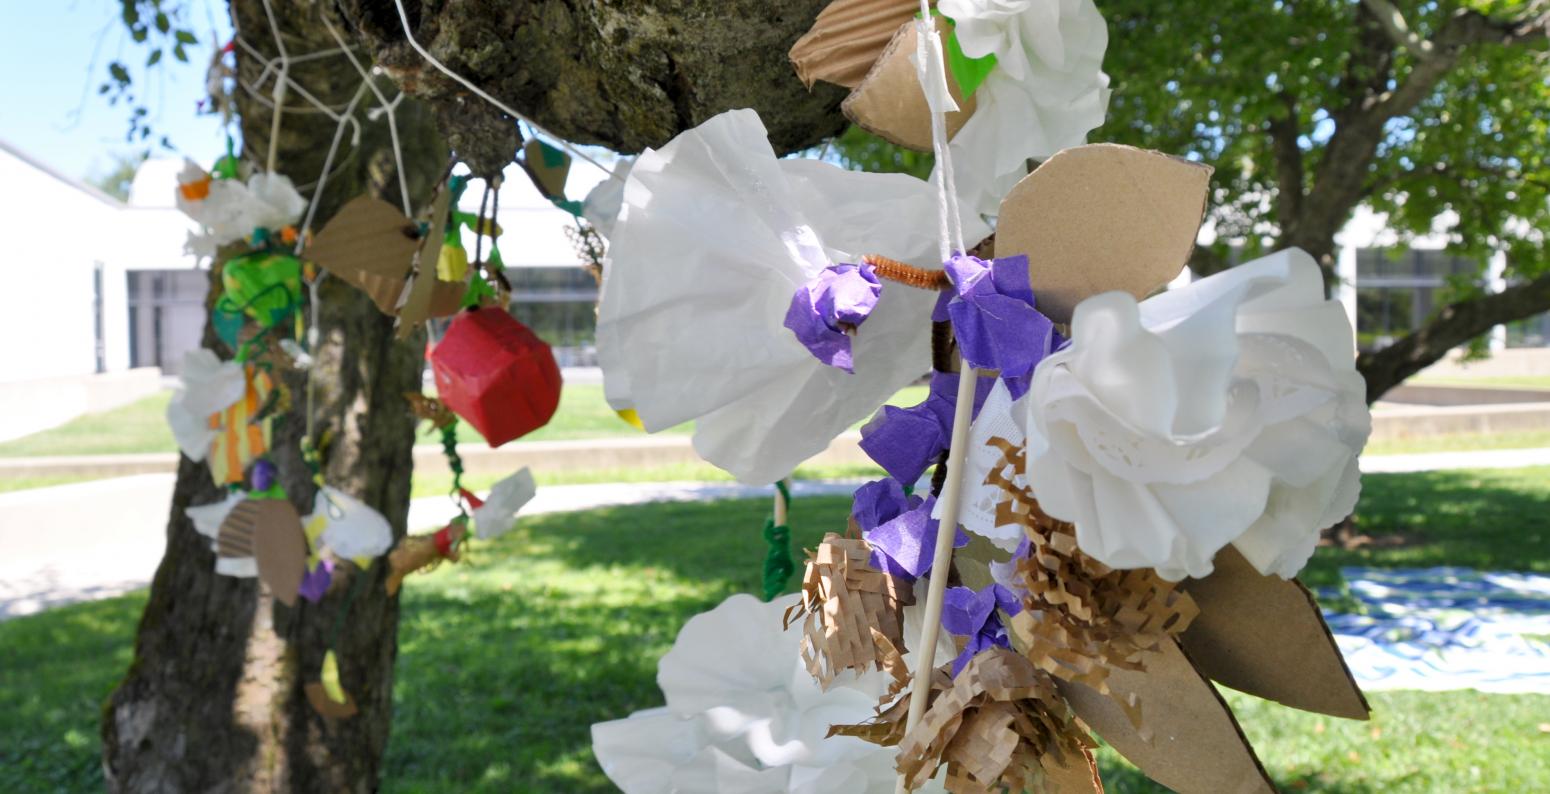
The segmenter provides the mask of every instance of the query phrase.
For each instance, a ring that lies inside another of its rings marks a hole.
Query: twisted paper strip
[[[1021,524],[1031,542],[1030,554],[1017,564],[1018,583],[1026,589],[1025,610],[1011,620],[1011,630],[1030,661],[1041,670],[1061,680],[1082,684],[1113,697],[1106,683],[1111,670],[1144,670],[1143,654],[1184,631],[1199,611],[1193,599],[1150,569],[1114,570],[1089,557],[1078,548],[1073,524],[1053,519],[1041,511],[1030,489],[1014,483],[1013,476],[1024,469],[1025,449],[999,437],[987,442],[1003,452],[1001,463],[991,469],[985,483],[1000,488],[1005,499],[997,506],[997,524]],[[1118,700],[1135,728],[1149,734],[1141,722],[1140,703],[1132,698]]]
[[[801,603],[790,608],[784,619],[787,627],[803,616],[802,657],[810,674],[827,690],[841,670],[854,670],[860,674],[872,669],[884,669],[890,654],[896,655],[904,647],[902,608],[914,603],[913,591],[902,580],[870,566],[871,547],[859,537],[848,538],[830,532],[816,549],[808,551]]]
[[[978,655],[952,680],[942,668],[934,671],[930,705],[916,729],[905,736],[906,699],[881,708],[875,721],[861,725],[831,727],[830,735],[854,736],[886,746],[900,745],[899,770],[912,790],[924,784],[944,762],[947,766],[945,785],[948,791],[978,794],[993,791],[1040,791],[1049,789],[1047,776],[1073,766],[1090,766],[1093,741],[1076,722],[1050,676],[1014,652],[998,648]],[[895,692],[909,680],[902,663],[885,666],[895,675]]]

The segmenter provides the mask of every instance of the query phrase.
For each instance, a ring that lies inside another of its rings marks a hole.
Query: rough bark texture
[[[786,56],[828,0],[457,0],[403,0],[415,39],[453,70],[563,139],[629,152],[663,144],[676,134],[730,108],[750,107],[760,112],[776,150],[787,152],[815,145],[846,126],[838,108],[847,91],[824,83],[805,89]],[[443,117],[455,120],[461,113],[488,113],[482,102],[435,69],[407,44],[394,0],[342,0],[341,5],[381,64],[412,93],[451,108]]]
[[[391,722],[391,693],[399,605],[381,590],[386,566],[378,564],[363,572],[346,563],[337,568],[334,586],[322,602],[289,608],[276,601],[257,580],[216,576],[208,540],[196,533],[183,510],[222,497],[204,464],[181,460],[167,530],[167,547],[139,627],[133,665],[103,710],[104,770],[110,790],[129,792],[292,791],[375,791]],[[424,335],[405,343],[394,343],[391,323],[363,295],[335,280],[323,283],[314,416],[316,431],[334,434],[324,459],[327,481],[378,508],[402,535],[409,497],[413,424],[400,394],[419,389]],[[319,224],[347,199],[367,191],[396,198],[397,183],[384,125],[368,123],[362,111],[363,140],[339,162],[319,211]],[[315,680],[336,619],[356,578],[364,576],[338,640],[342,680],[361,710],[350,720],[328,723],[308,706],[302,686]],[[285,113],[277,169],[305,185],[317,176],[336,124],[321,114],[297,110]],[[294,505],[303,514],[310,512],[314,489],[296,446],[305,429],[305,380],[298,374],[288,378],[296,403],[275,425],[273,459]],[[427,109],[407,101],[398,110],[412,192],[423,200],[447,162]],[[344,61],[322,60],[293,66],[293,77],[328,105],[344,106],[360,84],[356,73]],[[334,46],[318,20],[319,6],[304,0],[273,0],[292,55]],[[268,139],[270,110],[251,95],[238,94],[249,161],[262,162]],[[246,39],[267,53],[275,51],[259,0],[233,0],[232,12]],[[263,65],[239,54],[240,73],[255,81]],[[207,324],[204,344],[230,357]],[[212,299],[219,277],[212,271]]]

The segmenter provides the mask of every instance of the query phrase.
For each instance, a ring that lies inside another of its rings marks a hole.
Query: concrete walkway
[[[0,620],[33,613],[66,603],[109,597],[147,585],[164,551],[166,515],[176,477],[171,474],[149,474],[0,494]],[[544,486],[524,513],[528,515],[664,501],[698,501],[769,497],[771,489],[727,483],[680,482]],[[1370,473],[1469,468],[1511,468],[1550,464],[1550,448],[1368,457],[1363,460],[1363,470]],[[445,497],[415,499],[410,510],[410,527],[418,532],[444,523],[456,512]],[[849,494],[857,481],[796,482],[794,496]]]

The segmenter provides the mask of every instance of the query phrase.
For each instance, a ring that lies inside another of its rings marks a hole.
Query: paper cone
[[[932,150],[930,111],[911,58],[916,52],[917,28],[912,21],[899,26],[891,42],[864,80],[842,104],[842,112],[856,124],[886,140],[902,147],[928,152]],[[950,91],[961,110],[946,114],[947,136],[950,140],[974,111],[974,97],[964,98],[950,72],[947,79]]]
[[[821,11],[810,29],[793,45],[788,56],[800,79],[810,88],[818,80],[853,88],[860,85],[902,25],[915,18],[920,6],[912,0],[834,0]]]

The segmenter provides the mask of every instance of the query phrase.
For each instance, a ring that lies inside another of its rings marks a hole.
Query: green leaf
[[[165,34],[170,31],[170,18],[164,13],[158,12],[155,17],[155,26],[159,32]]]
[[[121,86],[126,86],[131,83],[131,79],[126,67],[121,63],[116,61],[109,64],[108,69],[111,77]]]
[[[178,44],[188,45],[197,43],[197,37],[190,31],[181,29],[175,32],[174,37]]]
[[[147,59],[146,67],[154,66],[161,60],[163,53],[159,48],[151,52]]]
[[[180,43],[175,45],[172,51],[175,58],[180,62],[186,63],[188,60],[186,52],[183,44]]]
[[[947,64],[949,72],[957,83],[965,99],[971,96],[997,64],[996,54],[991,53],[979,58],[971,58],[964,53],[954,31],[947,36]]]

